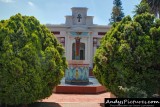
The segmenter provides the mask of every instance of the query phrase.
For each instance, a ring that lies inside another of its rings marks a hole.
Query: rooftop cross
[[[81,14],[78,14],[78,18],[77,16],[78,20],[79,23],[80,21],[81,17],[82,19]]]

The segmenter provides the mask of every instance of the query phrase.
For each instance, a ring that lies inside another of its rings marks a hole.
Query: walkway
[[[42,100],[42,102],[46,102],[46,103],[50,105],[47,107],[105,107],[103,106],[104,100],[104,98],[108,98],[115,97],[109,92],[105,92],[107,93],[95,94],[61,94],[53,93],[49,98]],[[54,103],[51,103],[52,102]]]

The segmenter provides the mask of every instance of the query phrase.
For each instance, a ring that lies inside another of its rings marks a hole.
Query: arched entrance
[[[80,46],[78,50],[76,50],[76,44],[74,42],[72,45],[72,60],[85,60],[85,43],[80,43]],[[78,55],[76,55],[76,51],[79,51],[78,53],[80,54]]]

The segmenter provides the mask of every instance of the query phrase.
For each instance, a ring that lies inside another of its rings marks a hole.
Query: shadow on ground
[[[0,106],[1,107],[106,107],[104,105],[104,103],[95,104],[91,103],[83,103],[85,104],[81,103],[62,103],[62,104],[51,102],[36,102],[32,104],[28,104],[27,106],[26,105],[12,106],[8,106],[10,105],[5,106],[4,104]]]
[[[105,107],[104,103],[100,103],[100,107]]]
[[[36,103],[29,104],[26,106],[22,105],[16,106],[11,106],[7,105],[7,106],[3,104],[3,105],[0,106],[1,107],[62,107],[60,104],[52,102],[34,102]]]
[[[51,102],[37,102],[32,104],[31,104],[27,107],[61,107],[61,105],[57,103]]]

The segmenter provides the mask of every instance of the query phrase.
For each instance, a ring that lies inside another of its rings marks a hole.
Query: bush
[[[160,86],[159,82],[160,78],[160,19],[155,19],[154,15],[151,14],[147,12],[148,9],[142,13],[136,14],[133,19],[129,16],[126,16],[121,22],[113,24],[112,28],[111,28],[103,38],[101,42],[101,46],[98,48],[94,57],[94,61],[95,65],[93,71],[96,77],[102,85],[106,86],[106,88],[118,97],[135,97],[132,93],[135,93],[136,90],[138,90],[136,97],[143,97],[139,95],[144,94],[144,96],[150,97],[154,94],[156,93],[160,93]],[[124,92],[126,91],[120,90],[118,87],[120,86],[131,89],[129,90],[131,91]]]
[[[44,98],[49,97],[52,93],[53,88],[60,83],[60,81],[63,76],[63,72],[67,66],[66,63],[65,57],[63,57],[64,53],[64,49],[57,40],[45,26],[40,24],[38,20],[32,16],[31,17],[27,16],[23,16],[20,14],[16,14],[18,15],[13,16],[8,20],[4,20],[0,21],[0,82],[0,102],[5,103],[10,105],[27,104]]]

